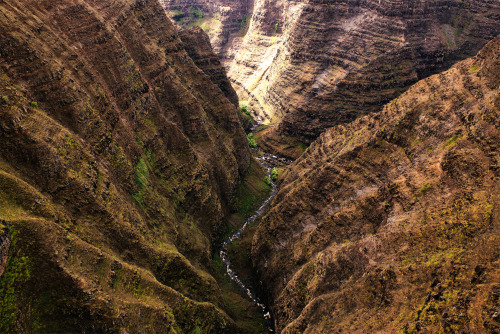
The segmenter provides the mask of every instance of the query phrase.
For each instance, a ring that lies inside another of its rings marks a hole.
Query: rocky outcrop
[[[217,238],[234,199],[234,190],[240,177],[248,169],[250,158],[246,138],[235,107],[225,96],[235,97],[225,90],[222,71],[213,60],[203,34],[195,38],[206,44],[190,45],[191,35],[183,43],[159,3],[147,0],[89,1],[12,1],[0,2],[0,218],[10,220],[10,249],[4,273],[0,279],[0,332],[236,332],[235,325],[223,310],[225,306],[218,286],[211,274],[211,245]]]
[[[408,1],[350,0],[334,1],[312,0],[290,1],[269,1],[259,0],[255,2],[249,30],[242,41],[236,41],[225,50],[224,57],[229,60],[229,76],[236,87],[241,99],[246,100],[259,115],[281,125],[277,131],[270,133],[275,139],[282,135],[295,137],[306,143],[310,142],[326,129],[337,124],[347,123],[365,114],[380,111],[383,105],[403,92],[418,80],[448,68],[458,60],[474,55],[484,44],[500,33],[500,5],[497,1],[483,0],[463,1],[459,0],[443,1],[414,0]]]
[[[387,104],[379,114],[362,117],[348,125],[339,125],[323,133],[290,168],[270,209],[253,237],[252,260],[267,291],[278,333],[347,333],[494,332],[499,331],[500,227],[500,93],[500,37],[496,37],[475,57],[461,62],[447,71],[418,82],[398,98]]]

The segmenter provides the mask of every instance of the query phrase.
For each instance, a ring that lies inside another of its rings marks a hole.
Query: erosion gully
[[[239,286],[241,287],[246,294],[261,311],[263,315],[266,328],[270,333],[274,333],[274,326],[270,312],[267,306],[263,303],[252,289],[244,284],[240,279],[235,271],[232,267],[231,261],[228,255],[228,247],[232,242],[241,237],[244,230],[264,213],[269,203],[275,195],[277,190],[277,186],[272,180],[271,175],[271,171],[274,166],[279,164],[285,162],[285,159],[276,156],[272,154],[259,152],[261,154],[255,156],[259,162],[267,171],[267,175],[272,184],[272,189],[270,194],[251,217],[248,218],[242,227],[222,243],[220,251],[220,257],[226,268],[226,272],[231,279]],[[256,153],[258,151],[254,149]],[[290,163],[288,160],[286,163]]]

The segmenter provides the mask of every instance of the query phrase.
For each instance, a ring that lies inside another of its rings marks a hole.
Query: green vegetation
[[[10,101],[9,100],[8,96],[2,96],[2,101],[6,102]]]
[[[31,104],[31,107],[36,108],[38,108],[38,106],[37,102],[31,102],[30,106]]]
[[[240,106],[240,111],[238,114],[239,117],[243,127],[246,130],[244,131],[249,131],[253,125],[254,120],[251,114],[251,113],[246,106]]]
[[[268,186],[272,186],[272,183],[269,177],[267,175],[264,179],[264,181]]]
[[[251,116],[251,114],[247,107],[245,106],[240,106],[241,111],[246,115],[249,116]]]
[[[149,183],[149,172],[148,167],[144,158],[141,158],[137,164],[136,163],[135,169],[136,173],[134,181],[141,188],[146,187]]]
[[[145,189],[149,183],[149,171],[147,163],[143,156],[140,159],[134,167],[135,171],[135,176],[134,180],[138,188],[138,192],[132,195],[133,198],[142,209],[145,210],[144,200],[145,196]]]
[[[237,20],[237,23],[240,28],[240,29],[244,27],[247,24],[248,18],[249,17],[245,16],[242,18]]]
[[[476,64],[472,64],[474,65],[471,65],[470,70],[470,72],[477,72],[479,68],[480,67]]]
[[[237,212],[231,217],[229,225],[235,230],[243,224],[247,218],[251,216],[254,212],[265,199],[269,195],[270,187],[264,180],[265,176],[265,171],[256,160],[252,160],[249,170],[240,184],[236,192],[236,196],[235,205]]]
[[[432,184],[428,183],[427,183],[419,189],[419,192],[422,194],[426,193],[426,192],[432,188]]]
[[[65,137],[66,143],[70,145],[70,146],[74,146],[76,144],[76,140],[69,134],[65,134]]]
[[[30,259],[19,252],[10,254],[8,258],[4,273],[1,277],[0,284],[0,313],[2,317],[0,321],[0,332],[4,333],[17,332],[15,327],[17,319],[21,316],[18,311],[20,307],[19,302],[18,295],[23,286],[31,278],[30,269]],[[15,249],[17,241],[16,236],[17,232],[12,226],[9,232],[11,236],[11,248]]]
[[[278,179],[279,173],[277,168],[275,167],[274,167],[271,172],[271,178],[274,182]]]
[[[223,302],[225,306],[225,310],[229,316],[233,319],[238,327],[242,329],[244,333],[262,333],[266,332],[262,316],[258,309],[253,304],[249,299],[241,295],[240,287],[239,289],[226,274],[224,265],[217,253],[212,260],[212,265],[215,270],[213,274],[217,281],[221,289]]]
[[[259,163],[254,159],[252,159],[249,169],[237,188],[235,200],[233,204],[234,213],[229,217],[227,229],[221,237],[220,243],[221,242],[244,224],[247,219],[254,213],[269,194],[271,188],[264,180],[266,175],[265,171]]]
[[[247,135],[247,138],[249,147],[250,147],[254,148],[258,146],[253,134],[254,133],[251,133]]]
[[[485,206],[486,210],[484,213],[485,216],[488,220],[491,216],[492,212],[491,210],[493,206],[490,204],[489,204]]]
[[[208,33],[212,30],[214,29],[218,29],[221,25],[223,23],[214,17],[209,17],[207,18],[202,18],[197,20],[193,25],[197,25],[203,30]],[[225,72],[225,68],[221,68],[223,69],[221,70]]]
[[[212,18],[208,15],[201,9],[195,6],[191,6],[186,10],[182,10],[179,8],[169,11],[168,14],[171,19],[175,21],[184,28],[198,26],[203,30],[208,33],[213,29],[217,29],[222,25],[216,13]]]
[[[447,141],[445,145],[446,146],[452,145],[453,144],[459,139],[459,135],[455,135]]]
[[[155,157],[149,150],[145,149],[144,144],[140,138],[136,134],[136,140],[143,149],[144,153],[134,167],[135,173],[134,181],[137,186],[138,191],[132,195],[133,198],[142,209],[145,210],[145,206],[144,201],[147,188],[150,183],[149,179],[150,177],[150,170],[154,169],[153,167],[155,163]]]
[[[190,17],[195,19],[204,18],[204,12],[193,6],[192,5],[189,9]]]
[[[245,333],[261,333],[266,332],[260,312],[245,296],[242,296],[242,292],[226,274],[224,266],[217,252],[215,252],[212,259],[213,275],[216,279],[221,289],[226,312]],[[264,181],[265,171],[255,159],[252,159],[250,167],[237,189],[234,206],[237,211],[232,214],[229,219],[227,229],[222,238],[226,238],[243,225],[246,220],[253,214],[267,197],[271,189]],[[241,278],[247,281],[251,275],[251,268],[250,251],[253,234],[258,224],[251,224],[244,233],[245,237],[237,240],[230,245],[231,258]],[[248,271],[240,269],[248,269]]]
[[[276,22],[274,26],[274,33],[277,34],[279,30],[279,22]]]
[[[238,19],[237,23],[239,28],[238,33],[239,36],[242,37],[245,35],[248,30],[250,24],[250,20],[249,17],[245,16],[243,18],[239,19]]]

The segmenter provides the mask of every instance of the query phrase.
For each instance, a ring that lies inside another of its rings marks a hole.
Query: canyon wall
[[[225,49],[243,37],[248,27],[252,13],[254,0],[159,0],[159,1],[175,24],[181,29],[196,26],[202,27],[208,34],[215,51],[220,57],[224,58],[225,54]]]
[[[364,114],[379,111],[385,103],[398,96],[418,80],[448,68],[458,60],[472,56],[490,40],[500,33],[500,2],[488,0],[457,0],[439,1],[417,0],[403,1],[381,0],[343,0],[339,1],[307,0],[278,1],[256,0],[249,28],[243,39],[236,40],[224,50],[223,56],[229,69],[228,75],[237,89],[241,99],[262,117],[280,125],[274,136],[292,136],[306,143],[310,143],[325,129],[340,123],[347,123]]]
[[[147,0],[94,1],[90,0],[7,0],[0,3],[0,214],[1,241],[0,263],[3,273],[0,279],[0,332],[141,332],[174,333],[236,332],[235,326],[224,310],[226,306],[212,272],[211,261],[212,247],[233,204],[235,186],[248,169],[250,157],[246,138],[235,107],[236,98],[215,55],[210,51],[206,36],[200,29],[186,32],[183,41],[157,1]]]
[[[500,157],[500,36],[485,46],[476,57],[465,60],[443,73],[432,76],[415,84],[398,98],[385,105],[380,113],[364,116],[347,125],[338,125],[324,132],[291,167],[284,177],[277,195],[253,238],[252,259],[269,299],[278,332],[287,333],[459,333],[492,333],[500,330]]]
[[[193,27],[193,28],[180,31],[179,35],[183,42],[189,55],[196,65],[208,75],[212,81],[217,84],[229,101],[237,107],[239,107],[238,95],[227,78],[225,69],[221,64],[219,57],[214,52],[208,35],[202,32],[202,29],[198,27]]]

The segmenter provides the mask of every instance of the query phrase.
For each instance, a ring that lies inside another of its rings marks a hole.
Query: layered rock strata
[[[185,46],[187,52],[196,65],[201,69],[210,77],[213,82],[217,84],[229,101],[237,107],[239,106],[238,95],[227,78],[225,68],[222,66],[219,58],[213,51],[208,35],[199,27],[193,27],[193,28],[182,30],[179,35]]]
[[[500,33],[500,5],[499,1],[481,0],[463,1],[459,0],[441,1],[413,0],[409,1],[371,0],[356,1],[352,0],[332,1],[315,0],[285,1],[271,1],[257,0],[255,4],[249,28],[244,38],[229,45],[224,54],[225,59],[234,60],[228,63],[229,69],[228,75],[237,88],[239,94],[260,116],[281,125],[274,133],[275,139],[282,135],[295,137],[306,143],[310,143],[325,129],[340,123],[347,123],[364,114],[380,111],[383,105],[403,92],[418,80],[448,68],[458,60],[474,55],[487,42]]]
[[[157,1],[141,0],[95,1],[86,0],[58,1],[7,0],[0,4],[0,218],[10,221],[9,233],[10,247],[4,273],[0,279],[0,332],[146,332],[169,333],[236,332],[235,325],[223,310],[225,306],[217,284],[211,275],[211,248],[232,205],[235,187],[249,165],[250,157],[244,132],[239,121],[231,92],[220,90],[230,86],[208,51],[202,51],[206,37],[197,32],[182,41]]]
[[[290,168],[276,197],[254,236],[252,248],[252,260],[267,291],[278,333],[382,333],[395,332],[492,333],[500,330],[500,183],[500,37],[496,37],[475,57],[461,62],[447,71],[420,81],[399,97],[387,104],[379,114],[362,117],[350,124],[336,126],[322,134]]]
[[[200,26],[207,32],[210,37],[211,42],[216,52],[219,56],[224,57],[226,48],[233,43],[234,39],[238,40],[243,37],[248,27],[252,13],[254,0],[217,0],[213,1],[201,0],[159,0],[173,21],[182,29],[194,26]]]

